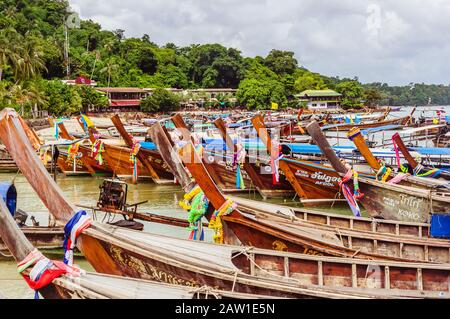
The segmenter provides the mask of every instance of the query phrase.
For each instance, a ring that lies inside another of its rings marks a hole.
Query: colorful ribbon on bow
[[[52,261],[45,257],[36,248],[23,260],[18,263],[17,270],[23,277],[29,287],[35,291],[35,299],[39,299],[39,290],[47,286],[53,282],[53,280],[65,274],[69,274],[73,276],[80,276],[82,272],[79,268],[67,265],[58,261]],[[33,267],[27,276],[24,271],[31,267]]]
[[[392,169],[388,167],[386,167],[386,163],[382,160],[379,160],[380,165],[380,169],[377,171],[376,176],[376,180],[383,182],[386,182],[390,175],[392,171]]]
[[[236,188],[239,189],[245,189],[245,185],[242,173],[243,164],[245,161],[246,154],[245,150],[240,141],[238,141],[236,145],[237,150],[233,157],[233,164],[236,168]]]
[[[207,198],[201,190],[199,186],[197,186],[184,196],[184,200],[180,201],[179,205],[189,213],[188,217],[189,225],[188,230],[191,230],[189,237],[190,240],[197,240],[204,241],[204,233],[202,221],[201,221],[209,206],[209,202]]]
[[[59,139],[59,124],[63,124],[63,120],[59,118],[60,119],[58,119],[54,122],[55,136],[54,134],[55,138],[55,139]]]
[[[92,151],[92,155],[96,160],[99,165],[103,165],[103,161],[102,154],[104,151],[104,146],[103,141],[102,141],[99,139],[97,139],[93,145],[91,151]]]
[[[342,179],[339,183],[339,185],[342,190],[342,192],[348,203],[351,210],[356,217],[361,217],[361,213],[357,200],[362,198],[365,195],[359,190],[358,174],[355,170],[350,169]],[[348,183],[352,178],[353,177],[354,190],[353,194],[350,190]]]
[[[65,234],[64,238],[63,247],[65,251],[64,258],[64,264],[73,265],[73,250],[75,246],[77,238],[84,230],[91,226],[92,222],[91,218],[88,215],[85,210],[81,210],[76,213],[67,223],[64,228],[64,232]]]
[[[214,229],[215,235],[214,233],[213,239],[215,243],[219,244],[223,244],[224,240],[223,235],[223,225],[222,223],[221,216],[228,215],[234,210],[237,208],[237,204],[234,203],[231,199],[227,199],[222,205],[222,206],[213,213],[209,223],[208,228]]]
[[[136,182],[138,178],[138,170],[137,159],[137,155],[141,147],[141,145],[139,142],[135,141],[131,150],[130,157],[130,162],[131,166],[133,169],[133,178]]]

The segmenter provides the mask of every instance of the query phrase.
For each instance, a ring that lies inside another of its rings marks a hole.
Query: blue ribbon
[[[69,261],[66,256],[66,252],[71,248],[69,247],[68,246],[68,241],[70,237],[73,227],[77,224],[81,217],[87,215],[86,211],[82,210],[80,210],[72,216],[72,217],[67,223],[64,228],[64,238],[63,247],[65,252],[64,255],[64,263],[68,265]]]

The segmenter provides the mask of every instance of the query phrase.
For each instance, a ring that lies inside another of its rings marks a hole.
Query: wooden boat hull
[[[204,161],[206,169],[220,189],[224,191],[241,191],[245,192],[249,190],[253,189],[252,181],[248,175],[244,170],[241,170],[244,181],[245,189],[237,189],[236,184],[236,173],[234,169],[232,164],[221,158],[217,156],[210,154],[206,153],[204,157]]]
[[[307,199],[331,199],[338,198],[340,193],[340,188],[339,183],[341,179],[338,173],[333,168],[315,164],[311,162],[306,162],[288,159],[287,157],[280,160],[287,164],[287,168],[295,178],[296,180],[301,186]],[[287,173],[281,171],[285,174]]]
[[[140,246],[130,250],[129,241],[134,238],[125,236],[121,244],[114,240],[102,240],[100,235],[95,239],[111,257],[114,265],[100,264],[97,271],[104,272],[113,267],[128,277],[148,279],[160,282],[182,285],[197,288],[204,285],[237,292],[249,293],[280,297],[308,297],[298,288],[318,286],[324,288],[345,289],[366,288],[383,290],[386,296],[390,295],[388,290],[403,290],[402,294],[414,293],[443,292],[447,294],[449,290],[448,281],[450,270],[448,265],[415,264],[329,257],[287,253],[256,249],[214,245],[195,242],[189,242],[193,251],[184,253],[177,258],[172,255],[163,253],[158,243],[159,239],[154,237],[154,248],[148,248],[142,252]],[[210,263],[204,261],[198,254],[199,249],[203,251],[216,248],[218,260],[214,260],[212,252]],[[234,271],[220,263],[220,258],[227,256],[231,262],[236,267]],[[267,282],[256,282],[247,276],[272,279],[274,286],[267,285]],[[179,243],[170,244],[174,247],[184,247],[186,241],[177,239]],[[168,237],[164,241],[169,243],[174,240]],[[276,278],[285,278],[281,282]]]
[[[89,172],[92,176],[103,175],[112,175],[112,171],[108,163],[106,158],[103,158],[103,163],[99,164],[96,159],[92,157],[92,153],[90,147],[86,146],[80,146],[79,151],[81,155],[80,159],[83,163],[83,165],[87,168]]]
[[[90,175],[90,173],[87,167],[85,166],[81,160],[77,159],[76,159],[75,164],[74,166],[74,161],[73,157],[69,157],[68,158],[67,153],[63,153],[61,152],[57,160],[57,165],[60,170],[67,176],[69,176]]]
[[[363,179],[359,181],[360,189],[365,195],[362,200],[365,207],[371,217],[412,222],[429,223],[432,212],[446,213],[450,213],[449,199],[444,199],[440,200],[434,197],[430,202],[430,191],[418,189],[408,192],[404,192],[401,186],[392,184],[380,183],[373,181]]]
[[[21,228],[27,238],[32,244],[35,247],[39,249],[51,249],[62,248],[63,243],[64,239],[64,231],[62,227],[31,227],[29,226]],[[0,237],[0,250],[3,251],[7,249]]]
[[[130,150],[127,148],[104,144],[105,151],[103,154],[113,174],[119,177],[128,178],[132,178],[134,173],[134,169],[132,164],[130,161]],[[137,171],[138,177],[146,178],[150,178],[150,174],[140,161],[137,161]]]
[[[158,150],[153,150],[141,149],[140,152],[142,152],[148,160],[152,166],[159,177],[160,181],[160,183],[173,183],[174,179],[174,176],[169,167],[164,161],[160,154]],[[154,182],[158,183],[158,181]]]
[[[375,122],[368,123],[354,124],[342,125],[340,126],[328,128],[327,130],[332,131],[347,131],[355,127],[362,129],[375,128],[388,125],[406,125],[410,119],[410,116],[402,118]]]

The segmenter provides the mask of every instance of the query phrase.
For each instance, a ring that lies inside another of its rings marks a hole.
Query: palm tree
[[[111,78],[113,75],[113,73],[119,70],[119,66],[117,64],[116,65],[112,59],[109,59],[105,67],[100,70],[100,73],[106,73],[108,76],[108,88],[110,85]]]
[[[16,81],[21,82],[34,78],[39,75],[43,71],[47,71],[43,58],[44,55],[42,47],[37,39],[30,34],[26,34],[25,38],[23,40],[23,46],[19,50],[19,57],[16,64],[15,73]]]
[[[16,48],[19,46],[19,41],[17,41],[18,37],[18,33],[12,28],[0,30],[0,82],[3,76],[3,71],[5,66],[9,65],[16,66],[19,58]]]
[[[47,105],[48,101],[46,97],[42,91],[38,88],[34,82],[26,82],[23,84],[15,84],[11,86],[10,91],[10,99],[16,104],[21,105],[21,110],[22,116],[24,113],[24,106],[28,104],[34,108],[34,111],[37,111],[39,106],[43,106]]]

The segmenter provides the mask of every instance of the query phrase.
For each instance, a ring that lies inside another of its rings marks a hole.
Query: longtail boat
[[[225,241],[235,241],[234,236],[236,236],[242,244],[266,248],[278,249],[313,254],[320,254],[350,257],[347,252],[354,251],[351,257],[379,259],[389,259],[411,261],[449,262],[449,241],[436,241],[432,243],[428,241],[396,237],[346,231],[333,231],[329,227],[321,229],[316,225],[305,223],[282,220],[271,217],[252,214],[252,210],[242,211],[236,208],[230,213],[220,219],[224,222],[223,236]],[[182,159],[186,166],[210,200],[211,204],[218,210],[227,202],[214,183],[195,152],[192,143],[188,142],[182,149]],[[427,251],[431,243],[436,249],[436,254],[431,258]],[[304,246],[304,251],[299,250],[299,244]],[[291,238],[294,233],[298,238]],[[392,250],[385,250],[388,246]]]
[[[414,157],[413,157],[404,143],[400,135],[397,133],[393,135],[392,140],[397,148],[401,152],[408,163],[410,167],[409,173],[419,176],[428,177],[432,177],[441,178],[446,180],[450,180],[450,172],[430,167],[424,166],[416,161]],[[398,158],[398,167],[400,168],[402,166]]]
[[[141,147],[136,154],[137,159],[138,159],[150,174],[154,182],[159,184],[172,183],[174,177],[170,170],[166,165],[157,149],[146,149]],[[119,116],[116,113],[111,119],[117,130],[129,149],[133,150],[137,143],[129,133],[126,130]]]
[[[245,294],[229,291],[222,291],[209,287],[205,286],[197,288],[192,288],[171,284],[165,284],[147,280],[127,278],[96,273],[79,271],[76,275],[72,274],[64,274],[52,280],[50,284],[38,290],[45,298],[56,299],[71,299],[75,298],[80,299],[129,299],[133,298],[146,299],[157,299],[172,298],[182,299],[205,298],[266,298],[269,296],[260,296],[252,294]],[[23,260],[32,253],[36,256],[38,255],[37,251],[34,246],[24,235],[11,216],[2,198],[0,198],[0,236],[5,239],[7,248],[12,254],[18,263]],[[29,277],[29,270],[24,270],[23,274]],[[41,256],[43,260],[45,257]]]
[[[289,277],[293,277],[294,285],[284,286],[285,279],[279,280],[267,277],[267,272],[280,267],[284,269],[288,255],[278,252],[283,257],[274,259],[272,251],[262,251],[261,257],[249,258],[247,265],[240,263],[241,268],[234,263],[230,264],[230,260],[246,256],[247,248],[233,246],[227,247],[168,238],[170,237],[153,235],[93,222],[91,226],[83,231],[76,245],[97,272],[147,279],[197,287],[207,285],[237,292],[247,292],[275,296],[304,296],[319,295],[329,297],[343,295],[334,288],[332,294],[323,291],[320,282],[326,282],[320,265],[318,269],[319,291],[299,285],[297,278],[294,274],[296,267],[289,268]],[[66,198],[40,162],[33,150],[15,111],[11,109],[5,109],[0,114],[0,137],[24,174],[43,202],[59,223],[66,223],[77,209]],[[350,266],[360,261],[354,260],[339,259],[336,270],[342,269],[341,263],[347,263],[352,270],[358,266]],[[300,258],[299,265],[303,263],[305,255],[292,255],[295,259]],[[256,259],[256,269],[264,269],[260,272],[250,273]],[[372,261],[361,261],[365,268]],[[400,276],[398,284],[402,285],[405,279]],[[317,282],[317,278],[309,276],[310,281]],[[438,266],[424,266],[428,269]],[[406,264],[397,264],[402,268]],[[437,289],[434,284],[431,290]],[[389,268],[390,264],[383,264]]]
[[[433,179],[429,179],[406,175],[394,184],[392,178],[388,183],[380,181],[361,178],[359,182],[361,190],[366,195],[362,200],[364,206],[372,217],[379,217],[398,220],[420,222],[430,222],[431,216],[435,211],[444,214],[450,213],[450,193],[447,187],[447,182]],[[382,167],[380,163],[372,154],[358,128],[350,130],[348,135],[363,156],[374,171],[379,172]]]
[[[438,265],[334,258],[330,257],[311,256],[230,246],[220,246],[176,239],[127,230],[94,222],[90,228],[84,230],[77,244],[87,259],[97,271],[127,275],[133,277],[152,278],[159,281],[170,281],[188,285],[202,285],[212,281],[212,286],[238,291],[250,291],[254,293],[265,291],[267,295],[286,296],[325,295],[324,290],[318,291],[308,287],[302,287],[301,283],[311,283],[320,289],[329,289],[333,286],[357,288],[364,287],[370,288],[377,287],[384,289],[379,296],[435,296],[441,292],[448,292],[448,271],[445,265]],[[0,113],[0,136],[25,175],[51,213],[58,217],[60,222],[67,221],[75,209],[67,200],[45,170],[32,150],[14,111],[7,109]],[[233,252],[233,265],[239,269],[226,270],[219,257],[231,258],[229,251]],[[286,288],[286,279],[277,277],[268,276],[268,272],[276,272],[280,268],[280,273],[296,283]],[[371,269],[380,267],[380,277],[367,276],[367,267]],[[357,294],[372,294],[376,291],[361,290]],[[333,288],[333,296],[346,294]],[[235,260],[247,258],[247,266]],[[256,278],[249,280],[253,268]],[[398,288],[414,291],[397,291]],[[250,258],[252,251],[255,258]],[[315,269],[312,275],[310,269]],[[327,297],[331,296],[327,290]]]
[[[102,158],[101,162],[100,162],[92,156],[92,147],[90,144],[86,144],[83,140],[73,145],[72,154],[61,152],[60,157],[57,162],[60,169],[64,172],[66,172],[68,167],[66,168],[67,162],[74,161],[74,157],[76,156],[75,160],[78,167],[78,162],[81,162],[80,167],[81,171],[86,171],[93,176],[104,175],[111,175],[112,173],[107,161],[107,160]],[[63,123],[58,123],[59,133],[62,138],[69,140],[74,140],[75,138],[70,135]]]
[[[340,175],[332,167],[308,161],[302,161],[294,158],[286,157],[279,158],[279,148],[273,143],[271,138],[264,123],[264,119],[260,114],[252,118],[252,122],[260,138],[266,147],[273,161],[278,161],[279,165],[280,174],[284,175],[291,184],[300,198],[311,200],[319,199],[334,200],[340,196],[340,188],[339,183],[341,179]],[[320,204],[322,201],[304,201],[304,205],[309,205]]]
[[[366,123],[354,124],[356,123],[344,124],[339,124],[324,126],[323,125],[322,130],[337,131],[347,131],[355,127],[361,129],[374,128],[389,125],[400,125],[404,126],[411,122],[416,109],[415,106],[408,116],[399,118],[387,120],[383,119],[384,120],[375,121]]]
[[[205,165],[209,174],[210,174],[216,184],[223,190],[227,192],[247,192],[253,188],[251,179],[244,170],[242,173],[244,188],[237,188],[236,177],[236,173],[233,167],[232,159],[228,160],[223,160],[217,161],[214,156],[210,156],[209,157],[207,153],[204,157],[205,161]],[[188,128],[181,115],[177,114],[171,118],[171,119],[175,126],[181,133],[181,134],[186,141],[188,139],[194,141]]]
[[[424,223],[429,223],[433,209],[445,212],[446,201],[445,197],[437,194],[433,194],[431,188],[420,188],[409,186],[394,184],[390,181],[387,183],[361,176],[357,178],[360,190],[364,195],[359,200],[367,211],[370,216],[376,218]],[[342,176],[348,173],[348,170],[337,156],[329,144],[316,122],[312,122],[307,127],[308,132],[313,138],[315,142],[321,149],[322,153],[326,155],[334,169]],[[360,133],[354,134],[357,129],[350,133],[355,144],[370,166],[379,169],[380,165],[376,159],[371,153]],[[416,185],[421,184],[426,187],[429,183],[424,179],[415,179]],[[430,207],[430,195],[434,206]],[[363,150],[361,144],[365,145]]]
[[[263,198],[270,198],[291,196],[294,192],[291,186],[284,176],[280,176],[279,182],[274,184],[273,179],[273,175],[266,172],[270,170],[270,163],[268,164],[258,160],[254,157],[246,156],[242,166],[243,169],[247,174],[256,188]],[[218,118],[213,122],[218,129],[227,148],[232,151],[232,154],[237,154],[238,150],[237,146],[227,132],[227,128],[222,118]],[[216,156],[220,157],[221,153]]]
[[[64,231],[62,227],[53,227],[37,226],[39,227],[31,226],[26,226],[21,228],[21,230],[25,235],[27,239],[31,242],[34,247],[41,249],[50,250],[57,249],[61,249],[64,238]],[[2,240],[0,235],[0,251],[4,251],[8,250],[5,244]]]
[[[92,152],[92,146],[83,144],[76,145],[76,150],[78,153],[79,162],[81,161],[88,172],[92,175],[98,175],[99,173],[110,174],[123,178],[131,179],[136,183],[138,178],[153,178],[147,166],[143,165],[141,161],[137,160],[135,164],[131,155],[131,150],[121,145],[120,141],[110,142],[110,140],[99,140],[102,144],[100,152],[101,160],[98,158],[94,158]],[[99,135],[94,127],[88,129],[89,138],[91,144],[95,144]],[[60,133],[61,137],[72,140],[75,138],[69,134],[63,123],[59,123]],[[60,163],[60,168],[63,169],[62,165]],[[66,163],[71,161],[66,159]],[[73,159],[74,155],[69,157]]]

